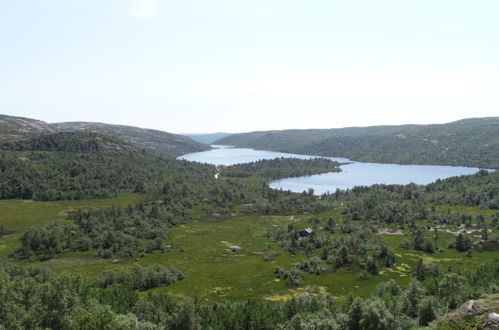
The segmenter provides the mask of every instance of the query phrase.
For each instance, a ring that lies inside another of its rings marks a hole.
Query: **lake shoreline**
[[[463,175],[472,175],[481,169],[459,166],[424,164],[426,165],[413,164],[369,163],[354,161],[346,158],[309,155],[293,154],[263,150],[257,150],[249,148],[240,148],[229,146],[212,145],[212,150],[188,154],[177,158],[190,161],[194,161],[216,165],[231,165],[256,161],[261,159],[288,158],[298,158],[303,159],[324,158],[339,162],[341,167],[341,172],[331,172],[305,176],[273,180],[269,182],[269,186],[274,189],[288,190],[298,193],[312,189],[317,196],[326,193],[333,193],[338,189],[343,190],[352,188],[356,186],[370,186],[376,184],[427,184],[440,179]]]

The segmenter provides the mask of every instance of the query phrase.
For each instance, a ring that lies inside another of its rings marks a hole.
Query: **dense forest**
[[[355,187],[349,190],[336,192],[332,195],[336,198],[345,198],[355,203],[361,202],[366,199],[370,209],[375,209],[387,212],[390,208],[385,205],[379,205],[383,201],[394,202],[394,205],[401,201],[419,202],[421,208],[423,203],[458,205],[460,204],[498,210],[499,192],[499,171],[490,172],[485,170],[480,170],[476,174],[453,177],[443,180],[439,179],[433,183],[422,186],[413,184],[405,185],[386,185],[380,184],[367,187]]]
[[[362,128],[347,128],[323,130],[293,130],[258,132],[239,134],[234,134],[216,141],[216,143],[235,146],[302,154],[338,157],[344,157],[354,160],[368,162],[411,164],[432,164],[455,165],[488,168],[499,168],[499,117],[467,119],[446,124],[430,125],[378,126]]]
[[[54,133],[31,136],[25,140],[0,142],[0,199],[13,198],[32,198],[36,200],[49,200],[112,197],[119,191],[128,189],[143,192],[161,191],[178,182],[200,182],[213,177],[214,168],[150,155],[120,139],[98,133],[83,132],[79,133]]]
[[[275,159],[267,159],[246,163],[229,166],[220,166],[219,169],[222,176],[242,178],[247,177],[261,177],[271,179],[277,179],[289,177],[296,177],[331,172],[337,172],[341,171],[340,164],[325,158],[300,159],[290,158],[277,158]]]

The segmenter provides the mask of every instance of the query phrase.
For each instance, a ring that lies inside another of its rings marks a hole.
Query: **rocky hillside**
[[[42,121],[28,118],[0,115],[0,140],[13,140],[26,139],[30,134],[35,133],[72,132],[86,131],[90,131],[102,133],[120,138],[130,143],[139,148],[143,148],[148,152],[161,155],[167,157],[177,157],[181,155],[193,152],[208,150],[209,146],[195,141],[185,136],[170,133],[157,130],[147,129],[130,126],[116,125],[100,123],[82,122],[70,122],[50,124]]]
[[[445,314],[438,319],[430,323],[429,327],[423,329],[492,329],[499,330],[499,294],[493,294],[477,300],[470,300],[463,304],[460,308],[453,312]]]
[[[94,131],[118,137],[130,142],[134,145],[140,148],[144,148],[146,151],[168,157],[176,157],[184,154],[207,150],[211,147],[195,141],[188,137],[157,130],[140,128],[138,127],[100,123],[86,122],[64,122],[62,123],[56,123],[51,125],[59,131]]]
[[[55,128],[49,124],[45,122],[33,119],[20,117],[16,117],[5,115],[0,114],[0,140],[16,139],[26,134],[33,133],[37,133],[46,132],[48,133],[55,132]]]

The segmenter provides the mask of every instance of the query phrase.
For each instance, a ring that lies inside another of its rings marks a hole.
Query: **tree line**
[[[283,158],[267,159],[260,160],[253,162],[245,163],[228,166],[221,166],[219,167],[221,175],[228,177],[244,178],[247,177],[261,177],[273,180],[282,178],[303,176],[331,172],[338,172],[342,170],[339,167],[340,163],[324,158],[299,159],[295,158]]]

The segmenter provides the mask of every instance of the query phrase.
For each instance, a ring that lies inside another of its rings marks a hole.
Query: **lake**
[[[235,148],[231,146],[217,145],[211,145],[216,148],[208,151],[187,154],[177,158],[186,160],[217,165],[231,165],[251,162],[263,159],[271,159],[283,157],[290,158],[310,159],[311,158],[320,158],[322,157],[314,156],[267,151],[257,150],[246,148]],[[342,163],[350,161],[345,158],[337,158],[325,157]]]
[[[424,165],[406,165],[371,163],[353,162],[345,158],[323,157],[342,163],[352,163],[341,166],[342,172],[333,172],[308,176],[275,180],[270,183],[271,188],[289,190],[296,192],[301,192],[310,188],[314,189],[314,194],[332,193],[339,189],[347,189],[356,186],[379,184],[408,184],[412,182],[418,184],[428,184],[438,179],[442,179],[454,176],[474,174],[480,169],[456,166]],[[320,157],[315,156],[256,150],[245,148],[235,148],[228,146],[213,146],[215,149],[209,151],[193,153],[178,157],[182,159],[216,165],[230,165],[255,161],[262,159],[270,159],[282,157],[307,159]]]

